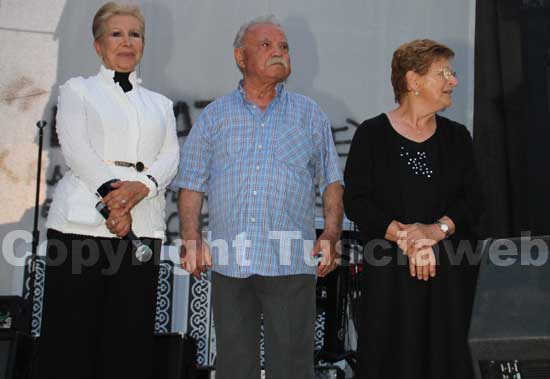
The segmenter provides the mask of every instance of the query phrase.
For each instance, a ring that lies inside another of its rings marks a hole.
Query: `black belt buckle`
[[[129,162],[115,160],[114,163],[117,166],[128,167],[132,167],[136,169],[136,171],[140,172],[144,171],[145,167],[144,163],[140,161],[139,160],[136,164]]]
[[[142,172],[143,171],[145,167],[143,162],[139,161],[135,164],[135,168],[138,172]]]

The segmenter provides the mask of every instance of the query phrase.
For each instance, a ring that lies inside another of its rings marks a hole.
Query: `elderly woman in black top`
[[[451,65],[454,52],[446,46],[431,40],[415,40],[398,47],[393,56],[391,77],[397,108],[368,120],[361,125],[354,136],[346,166],[344,203],[347,216],[357,224],[366,245],[364,250],[365,266],[358,344],[359,378],[380,379],[388,378],[427,379],[471,378],[472,374],[466,339],[477,268],[471,253],[475,248],[475,232],[480,204],[479,186],[474,160],[471,137],[466,127],[436,114],[452,105],[452,93],[458,81]]]

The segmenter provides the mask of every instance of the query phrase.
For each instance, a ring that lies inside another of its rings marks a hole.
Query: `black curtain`
[[[475,76],[474,121],[474,144],[486,200],[482,228],[484,236],[499,237],[518,236],[525,232],[535,234],[550,234],[550,164],[550,140],[547,133],[550,128],[548,113],[548,83],[550,79],[549,56],[548,1],[538,0],[478,0],[476,6]]]
[[[524,75],[528,90],[528,112],[529,132],[526,147],[527,151],[529,186],[528,195],[529,199],[528,204],[529,210],[528,225],[534,234],[550,234],[550,78],[550,1],[546,0],[531,1],[524,1],[522,12],[522,22],[523,63],[525,68]]]

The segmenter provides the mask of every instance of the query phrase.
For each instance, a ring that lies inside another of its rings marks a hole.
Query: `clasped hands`
[[[108,208],[110,212],[109,217],[106,222],[108,230],[119,237],[123,237],[127,235],[131,228],[132,220],[130,210],[138,203],[149,194],[149,189],[142,183],[138,181],[121,181],[111,184],[112,190],[101,200]]]
[[[445,234],[434,224],[420,224],[422,223],[406,224],[395,222],[398,228],[397,235],[398,236],[397,243],[399,247],[408,258],[409,264],[410,275],[420,280],[426,281],[430,278],[436,277],[436,259],[433,246],[445,238]]]

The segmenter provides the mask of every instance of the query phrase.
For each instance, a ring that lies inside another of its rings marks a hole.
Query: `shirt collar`
[[[116,85],[116,84],[113,79],[115,74],[115,71],[107,68],[102,64],[100,68],[99,76],[100,76],[108,81],[108,82]],[[142,82],[141,78],[138,78],[135,70],[131,72],[129,76],[129,80],[133,87],[136,88],[136,86],[142,83]]]
[[[285,85],[282,81],[281,83],[277,84],[275,88],[276,90],[276,94],[274,98],[271,102],[272,103],[273,103],[281,97],[286,91]],[[241,79],[238,84],[238,90],[241,95],[243,102],[247,103],[251,103],[248,101],[246,97],[246,93],[243,86],[243,80]]]

